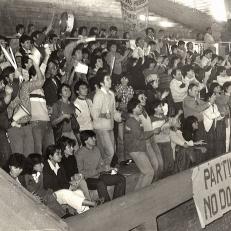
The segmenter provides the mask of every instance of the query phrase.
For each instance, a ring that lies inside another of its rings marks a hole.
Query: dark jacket
[[[61,85],[61,84],[60,80],[56,77],[54,77],[46,79],[45,84],[44,82],[43,88],[45,96],[46,101],[48,106],[53,106],[53,105],[58,99],[58,95]]]
[[[44,188],[47,189],[51,189],[54,191],[56,191],[62,189],[68,189],[70,185],[67,179],[64,167],[63,168],[62,164],[59,164],[60,167],[57,173],[57,176],[54,172],[50,167],[50,166],[47,160],[44,162],[43,175],[43,180]]]

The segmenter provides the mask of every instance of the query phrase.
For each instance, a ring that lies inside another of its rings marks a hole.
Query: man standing
[[[100,86],[100,90],[97,91],[94,97],[93,102],[92,110],[93,122],[93,126],[95,130],[97,139],[99,143],[102,156],[105,164],[110,165],[114,154],[114,135],[113,131],[114,123],[115,103],[115,99],[114,92],[110,91],[111,85],[111,79],[109,74],[106,71],[99,74],[98,78]]]

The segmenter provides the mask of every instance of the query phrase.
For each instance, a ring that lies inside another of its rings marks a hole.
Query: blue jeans
[[[51,125],[50,121],[32,121],[31,124],[32,128],[32,132],[34,141],[34,152],[40,154],[45,153],[47,147],[55,143],[54,140],[53,130]]]
[[[95,130],[96,134],[97,144],[101,152],[102,159],[103,159],[106,165],[110,165],[113,157],[114,155],[115,150],[114,135],[113,130],[99,130],[97,129]]]
[[[32,153],[34,153],[34,141],[32,132],[32,128],[30,124],[26,125],[28,126],[19,127],[21,128],[13,127],[9,129],[8,130],[8,134],[10,141],[10,145],[13,153],[21,153],[27,156]]]

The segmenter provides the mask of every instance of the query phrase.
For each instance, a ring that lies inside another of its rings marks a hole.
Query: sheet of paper
[[[75,72],[80,73],[87,74],[88,70],[88,66],[84,64],[80,63],[78,63],[75,69]]]

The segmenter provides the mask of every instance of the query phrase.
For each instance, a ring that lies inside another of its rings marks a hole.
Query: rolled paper
[[[9,48],[12,58],[12,59],[16,66],[17,66],[17,64],[12,50],[11,47]]]
[[[87,42],[96,41],[96,37],[89,37],[84,40]]]
[[[17,66],[12,59],[5,48],[2,46],[1,47],[1,48],[7,60],[8,60],[15,70],[17,69]]]
[[[115,60],[115,56],[114,56],[111,63],[111,67],[109,68],[111,68],[110,72],[110,76],[111,76],[114,68]]]

